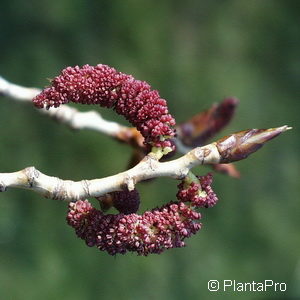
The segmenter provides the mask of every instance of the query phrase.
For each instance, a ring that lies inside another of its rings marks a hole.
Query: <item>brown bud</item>
[[[287,126],[282,126],[282,127],[267,129],[251,129],[235,133],[225,137],[217,141],[216,145],[221,156],[220,163],[227,163],[244,159],[254,152],[260,148],[268,141],[274,138],[283,132],[292,128]]]
[[[232,118],[234,114],[239,101],[235,98],[226,98],[220,103],[212,105],[208,110],[199,113],[177,127],[178,136],[183,143],[188,146],[194,147],[199,146],[205,144],[207,140],[217,133],[229,123]]]
[[[113,205],[113,199],[111,195],[112,194],[106,194],[104,195],[103,195],[99,197],[94,197],[99,201],[101,209],[104,212],[108,211]]]
[[[229,163],[227,164],[216,164],[212,165],[212,167],[215,171],[235,178],[240,178],[240,172],[239,172],[234,164]]]

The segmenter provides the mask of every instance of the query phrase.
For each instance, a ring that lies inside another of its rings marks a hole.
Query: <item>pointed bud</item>
[[[283,132],[284,132],[292,128],[287,126],[282,126],[282,127],[267,129],[251,129],[235,133],[225,137],[217,141],[216,145],[221,156],[220,163],[227,163],[244,159],[256,151],[264,145],[268,141],[274,138]]]
[[[226,126],[231,120],[234,115],[236,108],[238,104],[239,100],[235,98],[226,98],[221,102],[213,105],[207,110],[199,113],[177,127],[178,136],[185,145],[193,147],[199,146],[205,144],[209,138],[213,136]]]

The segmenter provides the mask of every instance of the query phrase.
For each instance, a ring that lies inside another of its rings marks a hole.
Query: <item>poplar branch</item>
[[[177,159],[166,162],[160,162],[157,153],[151,152],[133,168],[115,175],[99,179],[85,180],[78,181],[64,180],[46,175],[41,172],[34,167],[29,167],[20,171],[12,173],[0,173],[0,191],[5,191],[10,187],[14,188],[29,189],[34,191],[48,198],[67,201],[74,201],[91,197],[98,197],[107,193],[124,189],[133,190],[137,183],[145,180],[164,176],[179,179],[184,179],[192,168],[198,165],[226,163],[243,159],[257,150],[268,141],[291,128],[286,126],[276,128],[259,130],[255,129],[238,132],[208,145],[195,148],[186,154]]]

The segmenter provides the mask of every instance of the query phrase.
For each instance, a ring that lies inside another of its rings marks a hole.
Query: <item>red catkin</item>
[[[124,254],[128,251],[133,252],[137,252],[137,254],[146,256],[152,253],[160,254],[167,249],[185,246],[184,239],[194,234],[201,228],[201,224],[197,222],[201,217],[200,213],[196,212],[189,206],[182,202],[171,202],[160,208],[156,208],[141,215],[135,214],[103,214],[103,212],[94,208],[87,200],[81,201],[70,203],[67,218],[68,224],[74,228],[78,237],[84,240],[89,247],[95,246],[102,251],[106,251],[111,255],[120,254]]]
[[[189,202],[196,207],[206,207],[206,208],[214,206],[218,200],[218,199],[211,187],[212,181],[212,174],[208,173],[207,175],[203,176],[197,176],[199,183],[192,182],[188,187],[185,187],[185,183],[181,182],[178,186],[179,190],[177,194],[177,198],[181,201],[185,202]]]
[[[34,105],[39,108],[57,107],[63,104],[70,102],[85,104],[97,104],[103,107],[112,108],[119,114],[124,116],[129,122],[139,130],[145,139],[145,143],[158,147],[169,147],[174,149],[174,145],[168,139],[173,137],[176,134],[173,128],[175,121],[168,111],[166,100],[162,99],[157,90],[152,90],[149,84],[143,81],[137,80],[131,76],[117,71],[113,68],[106,65],[99,64],[95,66],[85,65],[82,67],[77,66],[73,67],[68,67],[61,71],[61,74],[53,79],[51,86],[46,88],[38,95],[33,100]]]
[[[171,202],[159,208],[156,208],[141,215],[134,213],[128,213],[126,206],[128,203],[128,210],[132,209],[132,203],[137,204],[136,200],[137,192],[132,192],[126,196],[122,194],[122,198],[119,199],[119,208],[122,213],[116,214],[105,214],[100,210],[95,209],[87,200],[70,203],[67,218],[68,224],[74,228],[78,237],[84,240],[88,246],[96,246],[99,250],[108,252],[110,255],[121,254],[128,252],[135,252],[139,255],[147,255],[153,253],[159,254],[168,249],[173,248],[177,248],[186,246],[184,240],[197,232],[201,228],[201,224],[197,221],[202,217],[195,209],[199,207],[212,207],[217,201],[217,197],[211,188],[212,178],[212,174],[198,177],[201,184],[192,183],[185,189],[182,182],[179,186],[179,191],[177,195],[179,201]],[[199,196],[199,191],[205,192],[206,196]]]

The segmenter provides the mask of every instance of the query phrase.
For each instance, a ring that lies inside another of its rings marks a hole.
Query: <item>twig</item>
[[[227,163],[243,159],[260,148],[268,141],[291,128],[287,126],[283,126],[278,128],[257,130],[253,129],[233,134],[218,141],[205,146],[196,148],[179,158],[168,162],[159,162],[160,154],[151,152],[139,163],[134,167],[124,172],[111,176],[99,179],[87,180],[83,180],[76,182],[69,180],[64,180],[46,175],[34,168],[30,167],[14,173],[0,173],[0,191],[4,191],[9,187],[26,189],[30,189],[48,198],[69,201],[74,201],[91,197],[97,197],[110,192],[124,189],[126,187],[130,190],[134,189],[135,184],[141,181],[153,178],[165,176],[177,179],[181,179],[185,178],[191,169],[197,165]]]

